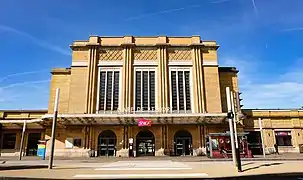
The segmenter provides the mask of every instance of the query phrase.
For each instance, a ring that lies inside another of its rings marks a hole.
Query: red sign
[[[151,120],[147,120],[143,118],[142,118],[138,120],[138,126],[141,126],[139,127],[144,126],[151,126],[152,125],[152,121]]]
[[[279,136],[287,136],[292,134],[289,132],[276,132],[276,135]]]

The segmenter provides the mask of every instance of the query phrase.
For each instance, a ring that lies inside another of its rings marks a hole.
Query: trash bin
[[[299,144],[299,152],[302,153],[303,153],[303,144]]]

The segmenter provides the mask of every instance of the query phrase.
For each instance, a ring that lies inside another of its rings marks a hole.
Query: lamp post
[[[261,118],[258,118],[260,131],[261,140],[262,146],[263,157],[265,158],[266,157],[265,150],[265,146],[263,140],[263,136],[262,125]]]
[[[52,169],[53,163],[54,148],[55,142],[55,136],[56,124],[58,112],[58,108],[59,98],[60,89],[58,87],[56,90],[56,94],[54,108],[53,120],[52,129],[51,145],[51,149],[49,161],[48,169]]]
[[[233,92],[231,92],[231,99],[232,111],[234,115],[233,118],[234,131],[235,137],[235,145],[236,157],[237,163],[236,163],[238,168],[238,172],[242,172],[241,162],[240,155],[239,145],[238,143],[237,128],[236,126],[238,114],[236,114],[234,104],[234,99]]]
[[[232,153],[232,157],[234,165],[236,165],[236,160],[235,143],[233,129],[233,117],[234,115],[232,111],[231,104],[231,99],[230,94],[231,96],[230,89],[229,87],[226,87],[226,93],[227,105],[228,115],[227,113],[228,117],[229,125],[230,135],[231,143]]]
[[[24,140],[26,125],[26,120],[24,120],[23,128],[22,133],[21,141],[20,145],[19,160],[23,159],[22,158],[24,144]]]

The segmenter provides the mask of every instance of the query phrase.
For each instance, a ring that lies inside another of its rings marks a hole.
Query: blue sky
[[[48,1],[34,0],[28,1],[2,0],[0,8],[0,59],[2,67],[0,73],[0,109],[36,109],[47,108],[48,104],[50,73],[50,69],[56,67],[69,67],[71,63],[71,58],[69,46],[73,40],[85,40],[90,35],[110,36],[123,35],[150,35],[185,36],[200,35],[203,40],[216,40],[220,46],[218,54],[220,66],[235,66],[240,70],[239,77],[240,90],[242,94],[244,108],[298,108],[303,106],[303,48],[302,44],[303,38],[303,0],[165,0],[141,1],[137,0],[127,1],[118,0],[114,1],[90,1],[70,0],[62,1],[56,0]]]

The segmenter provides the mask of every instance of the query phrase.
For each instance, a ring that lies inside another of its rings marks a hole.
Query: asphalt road
[[[232,162],[180,162],[168,160],[141,161],[133,160],[129,161],[106,162],[100,163],[76,163],[72,161],[57,163],[52,170],[47,169],[47,166],[36,167],[40,164],[30,163],[21,164],[16,162],[8,162],[2,166],[9,169],[0,169],[0,179],[64,179],[143,179],[258,179],[256,180],[264,179],[268,180],[285,179],[303,180],[303,170],[302,161],[283,161],[279,162],[275,161],[269,162],[271,161],[257,162],[253,161],[249,162],[243,162],[242,166],[243,172],[239,173]],[[22,167],[22,165],[26,165],[27,168]]]
[[[251,175],[239,177],[213,178],[161,178],[156,178],[159,180],[173,180],[177,179],[200,180],[204,180],[202,179],[208,180],[212,180],[210,179],[217,180],[260,180],[303,180],[303,172],[301,173],[291,173],[279,174],[261,175]],[[39,178],[27,178],[9,177],[0,177],[0,180],[29,180],[27,179],[36,180],[50,180],[49,178],[45,179]],[[123,179],[122,178],[119,180],[132,180],[131,178]],[[156,180],[154,179],[148,179],[144,178],[144,180]],[[134,180],[138,180],[138,178],[133,178]],[[78,179],[76,180],[80,180],[82,179]],[[55,179],[58,180],[60,179]]]

